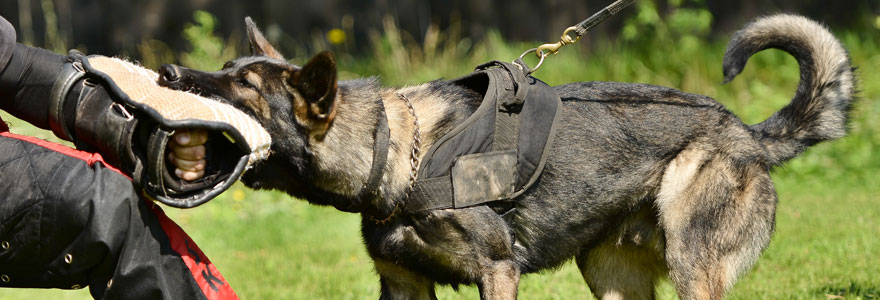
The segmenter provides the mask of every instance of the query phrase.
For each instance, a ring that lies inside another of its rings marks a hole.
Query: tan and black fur
[[[162,67],[162,84],[173,88],[190,89],[228,102],[257,118],[273,136],[272,156],[243,175],[243,181],[252,188],[281,190],[314,203],[363,214],[362,234],[381,282],[381,299],[434,299],[434,284],[477,284],[484,299],[515,299],[520,275],[555,267],[574,257],[591,291],[601,299],[653,299],[655,284],[662,276],[669,276],[682,299],[718,299],[754,264],[772,236],[777,197],[768,172],[816,143],[844,136],[854,96],[855,80],[847,53],[826,28],[800,16],[780,15],[759,19],[734,35],[723,62],[727,81],[739,74],[752,53],[768,48],[779,48],[792,54],[800,63],[801,81],[791,103],[762,123],[747,126],[713,99],[662,87],[639,84],[604,82],[579,82],[555,87],[564,104],[557,138],[541,178],[531,189],[515,200],[517,209],[513,223],[505,222],[487,205],[400,215],[394,208],[405,204],[409,178],[413,120],[398,92],[411,100],[420,123],[423,150],[463,120],[477,107],[481,94],[444,80],[403,88],[382,87],[376,79],[336,81],[336,62],[328,52],[320,53],[301,67],[287,63],[248,19],[253,56],[232,60],[220,71],[209,73],[172,66]],[[391,133],[388,163],[378,197],[364,200],[358,196],[369,176],[379,100],[384,104]],[[394,215],[390,223],[378,224],[372,220]]]

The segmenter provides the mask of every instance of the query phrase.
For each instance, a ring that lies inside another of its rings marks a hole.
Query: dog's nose
[[[177,66],[169,64],[165,64],[159,67],[159,72],[160,76],[159,81],[168,83],[178,81],[180,78],[180,74],[179,69]]]

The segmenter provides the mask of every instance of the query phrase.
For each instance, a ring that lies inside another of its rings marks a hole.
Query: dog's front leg
[[[434,288],[435,283],[429,279],[404,268],[383,260],[374,258],[376,270],[380,277],[381,287],[381,291],[380,300],[437,300]]]
[[[481,299],[486,300],[501,300],[503,299],[512,300],[517,298],[518,283],[520,276],[519,268],[511,261],[495,261],[484,272],[478,285],[480,291]]]

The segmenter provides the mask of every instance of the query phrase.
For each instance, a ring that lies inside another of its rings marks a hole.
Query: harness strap
[[[496,66],[506,71],[507,78],[497,78],[496,83],[498,98],[496,105],[495,126],[493,136],[493,151],[507,150],[518,151],[520,120],[519,114],[521,110],[529,91],[526,76],[520,69],[509,63],[497,61],[478,66],[476,70],[485,69]],[[496,201],[488,203],[490,208],[496,211],[508,225],[513,224],[513,216],[517,206],[511,201]],[[514,231],[510,230],[511,240],[515,241]],[[491,72],[494,76],[505,75],[501,72]]]
[[[374,134],[373,157],[372,164],[368,180],[358,197],[364,200],[369,199],[373,199],[378,196],[379,189],[381,182],[387,163],[388,149],[389,151],[390,130],[388,124],[384,105],[382,100],[380,99],[377,104],[379,109],[377,124]]]
[[[477,70],[485,70],[497,66],[506,71],[507,75],[502,72],[489,72],[490,76],[494,76],[497,96],[495,122],[493,137],[493,150],[495,151],[516,149],[518,144],[519,128],[520,119],[518,113],[521,112],[523,104],[528,94],[528,90],[525,75],[511,64],[505,62],[495,61],[477,67]]]
[[[523,104],[529,93],[529,82],[525,74],[520,67],[510,63],[496,60],[482,64],[476,67],[474,71],[486,71],[498,67],[506,71],[510,78],[495,78],[499,82],[504,82],[504,89],[498,89],[499,93],[503,90],[513,93],[512,98],[509,92],[496,98],[500,100],[498,105],[499,109],[498,111],[510,114],[513,113],[519,113],[522,109]],[[507,79],[513,80],[509,82]],[[513,86],[509,87],[511,83]]]
[[[453,208],[455,203],[451,176],[444,176],[424,179],[420,179],[414,187],[412,194],[407,201],[405,209],[410,212],[418,212],[428,210]]]

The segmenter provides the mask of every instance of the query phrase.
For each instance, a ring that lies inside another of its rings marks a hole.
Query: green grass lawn
[[[774,173],[779,195],[776,232],[771,243],[753,270],[739,280],[727,298],[734,299],[857,299],[880,299],[880,181],[877,177],[880,166],[880,84],[877,30],[871,35],[842,34],[861,78],[861,101],[856,105],[850,137],[817,146]],[[377,299],[379,292],[378,279],[361,244],[358,216],[308,204],[279,193],[249,191],[239,184],[209,203],[193,210],[165,209],[195,240],[243,299]],[[536,75],[552,84],[589,80],[642,82],[670,86],[716,98],[749,123],[761,121],[788,102],[797,85],[798,69],[793,59],[779,52],[761,53],[752,60],[743,75],[727,85],[719,86],[724,42],[697,42],[674,39],[646,44],[613,43],[578,52],[575,47],[549,59]],[[375,42],[375,56],[363,58],[340,57],[341,76],[345,78],[379,74],[388,84],[399,85],[466,74],[476,64],[492,59],[510,59],[532,45],[503,43],[496,35],[461,52],[459,44],[434,50],[406,44],[392,37]],[[558,270],[524,276],[519,290],[521,299],[592,299],[574,264],[569,263]],[[0,299],[88,299],[87,291],[61,291],[0,289]],[[457,292],[448,287],[437,288],[440,299],[478,299],[475,287],[463,287]],[[676,299],[674,290],[667,281],[659,287],[659,299]],[[13,121],[13,131],[36,134],[34,130]]]
[[[241,297],[245,299],[376,299],[378,295],[378,279],[362,246],[358,228],[359,218],[355,215],[310,205],[277,193],[247,191],[242,185],[236,187],[199,209],[185,210],[165,209],[194,238]],[[777,231],[771,244],[753,270],[741,279],[729,295],[728,299],[829,299],[827,295],[840,295],[850,299],[880,299],[880,238],[880,209],[875,191],[851,191],[842,183],[825,186],[815,183],[814,188],[801,189],[800,184],[782,179],[779,185],[780,203],[778,211]],[[559,270],[525,276],[521,281],[520,299],[592,299],[575,266],[569,262]],[[0,289],[0,299],[89,299],[87,291],[28,290]],[[457,292],[448,287],[439,287],[437,296],[442,299],[478,299],[475,287],[463,287]],[[675,299],[675,291],[667,281],[659,289],[660,299]]]
[[[374,299],[378,297],[378,280],[360,241],[357,216],[310,205],[276,193],[249,193],[232,190],[203,209],[173,212],[174,217],[191,233],[241,296],[247,299]],[[850,299],[880,299],[880,238],[880,207],[875,192],[851,191],[842,183],[825,186],[815,183],[815,188],[802,189],[798,183],[781,178],[779,189],[780,199],[776,234],[770,246],[752,272],[742,278],[729,295],[729,299],[820,299],[830,295],[842,295]],[[588,290],[573,264],[568,264],[559,270],[525,276],[520,287],[520,299],[589,299]],[[438,297],[442,299],[478,299],[475,287],[465,287],[456,292],[448,287],[438,288]],[[660,289],[661,299],[675,299],[674,290],[667,282]],[[246,199],[236,200],[235,194],[247,195]]]

